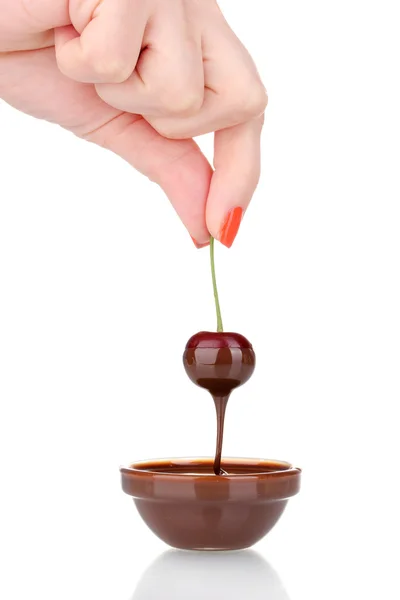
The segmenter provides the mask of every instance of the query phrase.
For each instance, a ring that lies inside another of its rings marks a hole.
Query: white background
[[[400,446],[398,429],[400,326],[399,40],[396,2],[222,1],[229,22],[252,52],[271,96],[263,140],[263,177],[233,249],[216,248],[219,285],[226,328],[246,334],[255,347],[259,364],[251,382],[232,396],[227,419],[225,455],[283,458],[304,468],[303,488],[272,533],[251,552],[213,559],[172,553],[159,557],[167,548],[144,527],[129,498],[120,491],[118,466],[139,458],[212,454],[215,434],[212,401],[186,378],[180,359],[187,339],[198,330],[215,328],[207,249],[197,252],[161,191],[116,157],[49,124],[36,121],[0,103],[0,470],[0,596],[6,599],[143,600],[217,597],[218,586],[223,586],[223,598],[286,600],[399,598],[397,568],[399,525],[398,463]],[[209,151],[210,139],[200,143]]]

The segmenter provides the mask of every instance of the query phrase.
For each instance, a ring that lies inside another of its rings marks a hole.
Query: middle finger
[[[134,73],[126,82],[119,84],[102,84],[96,86],[97,92],[101,98],[109,104],[121,110],[142,115],[146,117],[181,117],[197,113],[203,104],[204,96],[204,75],[202,57],[200,32],[194,23],[188,19],[185,10],[185,4],[177,0],[169,0],[168,3],[162,2],[157,5],[157,9],[150,21],[143,40],[143,50]]]
[[[264,112],[267,102],[267,95],[251,57],[221,15],[211,23],[207,23],[204,27],[202,43],[205,80],[205,93],[204,102],[199,113],[185,119],[169,118],[152,118],[148,119],[154,128],[165,137],[174,138],[186,138],[193,137],[234,126],[258,117]]]

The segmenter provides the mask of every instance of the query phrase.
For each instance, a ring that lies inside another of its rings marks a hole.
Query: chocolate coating
[[[188,342],[183,357],[183,361],[186,372],[193,383],[209,391],[214,399],[217,415],[217,445],[214,466],[215,475],[221,474],[221,459],[225,413],[228,400],[232,390],[247,382],[254,371],[256,359],[254,351],[249,341],[242,335],[235,333],[201,332],[191,337]]]
[[[250,378],[254,371],[256,360],[254,350],[250,347],[210,347],[198,346],[196,347],[187,347],[184,353],[183,361],[186,372],[191,380],[197,385],[208,390],[214,396],[218,396],[230,394],[232,390],[244,384]]]
[[[134,464],[121,469],[123,491],[132,497],[143,519],[156,535],[171,546],[188,550],[230,550],[246,548],[259,541],[276,523],[284,510],[288,499],[299,492],[301,471],[284,462],[253,459],[226,459],[223,464],[227,472],[223,477],[216,477],[213,472],[212,460],[200,459],[171,459]]]

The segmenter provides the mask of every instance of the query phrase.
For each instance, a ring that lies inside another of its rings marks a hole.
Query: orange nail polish
[[[236,207],[229,212],[221,228],[219,237],[219,241],[230,249],[235,239],[239,229],[243,215],[243,209],[240,207]]]
[[[191,235],[191,238],[193,242],[197,249],[200,249],[205,247],[209,245],[209,242],[208,242],[201,244],[199,244]]]

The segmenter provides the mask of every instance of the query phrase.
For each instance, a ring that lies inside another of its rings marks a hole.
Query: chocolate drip
[[[251,346],[247,347],[232,346],[232,342],[228,337],[233,334],[216,334],[222,336],[216,340],[220,343],[228,338],[228,343],[222,347],[205,347],[202,342],[194,347],[188,345],[183,356],[184,367],[191,380],[197,385],[209,391],[214,400],[217,416],[217,441],[214,466],[215,475],[225,474],[221,466],[225,413],[230,395],[233,390],[246,382],[253,373],[255,366],[255,354]]]

